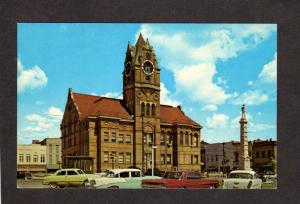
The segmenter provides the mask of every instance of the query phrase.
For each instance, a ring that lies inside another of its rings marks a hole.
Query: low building
[[[46,146],[46,167],[48,172],[53,172],[61,168],[62,161],[61,154],[61,139],[59,138],[45,138],[44,140],[40,142],[40,144]]]
[[[204,162],[206,171],[212,171],[223,172],[223,168],[225,172],[227,172],[234,169],[238,169],[240,165],[241,160],[240,162],[241,143],[236,141],[232,141],[228,142],[220,143],[215,143],[211,144],[207,143],[203,146],[205,154],[205,160]],[[248,148],[250,158],[252,154],[252,142],[248,142]]]
[[[17,145],[17,172],[23,174],[21,173],[30,172],[46,172],[46,146],[39,144],[38,144],[35,139],[32,144],[27,144]]]
[[[252,159],[253,157],[253,169],[259,172],[266,171],[275,171],[276,173],[276,166],[272,165],[272,161],[277,160],[277,142],[271,139],[269,140],[264,140],[266,141],[261,140],[257,140],[253,141],[253,145],[252,149],[253,153]]]

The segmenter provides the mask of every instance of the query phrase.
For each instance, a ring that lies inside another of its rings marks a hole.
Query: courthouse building
[[[193,170],[200,170],[201,162],[200,139],[202,126],[191,119],[184,113],[180,106],[176,107],[160,104],[160,71],[155,53],[153,47],[140,35],[135,45],[128,44],[124,62],[123,81],[123,99],[118,99],[84,94],[75,92],[69,88],[63,119],[61,125],[63,167],[77,167],[87,171],[99,172],[111,168],[123,168],[134,166],[145,170],[151,168],[152,156],[153,151],[154,162],[154,166],[161,170],[171,170],[175,168],[182,170],[186,169]]]

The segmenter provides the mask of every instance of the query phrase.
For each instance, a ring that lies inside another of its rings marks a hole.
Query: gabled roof
[[[179,124],[184,125],[190,125],[200,127],[202,128],[202,126],[201,126],[197,123],[184,114],[184,112],[178,107],[174,107],[166,105],[160,105],[160,119],[161,123]]]
[[[103,97],[76,93],[72,93],[72,96],[76,105],[78,109],[80,118],[83,118],[91,116],[97,116],[116,117],[122,119],[130,120],[132,119],[130,115],[126,110],[121,104],[121,100]]]
[[[97,117],[101,116],[108,117],[118,118],[127,120],[131,120],[133,119],[127,111],[122,105],[122,100],[118,99],[104,97],[84,94],[71,92],[71,97],[76,105],[79,112],[79,116],[81,119],[92,116]],[[190,125],[195,126],[201,128],[199,124],[192,120],[187,116],[184,113],[180,108],[164,105],[160,105],[160,119],[161,123],[170,124]]]

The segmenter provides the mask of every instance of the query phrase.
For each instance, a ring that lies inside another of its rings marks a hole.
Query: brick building
[[[152,46],[140,35],[134,47],[129,43],[126,51],[123,75],[123,99],[118,99],[89,95],[80,93],[76,93],[69,89],[68,95],[63,118],[61,125],[63,167],[77,167],[87,170],[99,172],[111,168],[123,168],[131,166],[135,166],[144,170],[151,168],[152,156],[153,151],[154,163],[155,167],[161,170],[170,170],[174,168],[200,170],[200,157],[201,153],[200,148],[200,133],[202,126],[197,123],[184,114],[180,106],[176,107],[160,104],[160,71],[155,53]]]
[[[253,169],[257,171],[276,171],[276,167],[271,165],[272,161],[273,160],[277,160],[277,142],[271,139],[269,140],[254,140],[253,143],[252,151],[253,153],[252,157],[253,161]]]

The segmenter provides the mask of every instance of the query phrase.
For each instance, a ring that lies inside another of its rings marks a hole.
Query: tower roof
[[[137,41],[135,46],[138,47],[140,45],[144,45],[146,43],[142,34],[143,33],[140,33]]]

